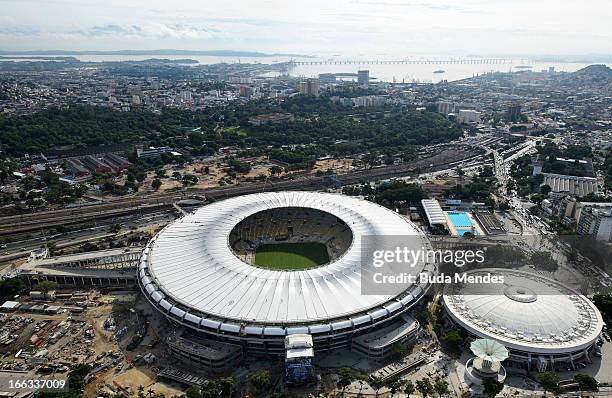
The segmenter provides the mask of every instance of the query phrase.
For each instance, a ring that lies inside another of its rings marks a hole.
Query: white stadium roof
[[[140,281],[143,289],[150,299],[165,311],[192,324],[234,332],[241,325],[267,325],[265,334],[274,334],[272,325],[281,326],[294,324],[295,333],[320,332],[372,321],[392,314],[424,292],[420,289],[412,296],[406,292],[399,295],[360,295],[361,237],[365,235],[410,235],[419,237],[420,246],[429,246],[428,241],[410,221],[390,210],[370,202],[342,195],[310,192],[275,192],[241,196],[210,204],[164,228],[149,244],[143,255],[139,269]],[[346,253],[333,262],[313,269],[288,271],[264,269],[249,264],[236,257],[228,243],[230,232],[243,219],[261,211],[281,207],[300,207],[316,209],[329,213],[343,220],[352,229],[353,241]],[[417,273],[424,269],[433,272],[433,265],[418,264],[413,271]],[[261,333],[261,328],[247,326],[244,333]]]
[[[503,276],[505,282],[501,285],[496,283],[478,284],[452,284],[445,287],[443,298],[446,309],[455,322],[479,337],[494,339],[511,349],[534,353],[549,354],[573,352],[583,349],[593,344],[601,333],[603,325],[602,317],[593,303],[575,291],[556,281],[538,274],[508,269],[483,269],[467,272],[471,275],[482,275],[491,274]]]

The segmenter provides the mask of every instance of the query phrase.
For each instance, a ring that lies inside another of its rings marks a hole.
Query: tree
[[[231,377],[220,377],[215,380],[215,382],[219,391],[221,395],[219,396],[224,397],[229,397],[231,394],[234,382],[233,378]]]
[[[489,209],[494,210],[497,204],[497,203],[493,197],[489,195],[486,198],[484,201],[485,207],[486,205]]]
[[[109,232],[116,234],[117,233],[121,230],[121,225],[117,224],[114,224],[109,227]]]
[[[45,246],[46,246],[47,250],[48,250],[49,256],[54,256],[57,250],[57,247],[55,242],[47,242]]]
[[[593,297],[593,302],[598,309],[601,313],[604,319],[608,320],[612,318],[612,295],[608,294],[595,294]]]
[[[506,201],[502,201],[499,205],[499,209],[503,211],[507,211],[510,210],[510,206],[508,202]]]
[[[23,282],[20,278],[10,278],[8,279],[4,279],[0,280],[0,299],[4,300],[10,298],[18,293],[25,288],[25,284]]]
[[[379,390],[385,386],[385,381],[381,378],[376,376],[372,376],[371,379],[370,385],[375,391],[375,396],[378,397],[379,391]]]
[[[230,377],[222,377],[210,380],[200,387],[201,398],[229,398],[231,394],[233,386],[233,379]]]
[[[549,391],[555,393],[559,393],[561,390],[560,384],[559,386],[560,379],[557,374],[551,371],[542,373],[539,377],[538,380],[544,390],[545,393]]]
[[[412,183],[408,184],[403,181],[396,181],[386,184],[382,184],[378,187],[375,199],[377,203],[386,205],[387,206],[393,208],[397,207],[404,203],[408,204],[413,203],[420,203],[421,200],[427,197],[427,195],[423,190],[420,185]]]
[[[393,377],[387,380],[386,379],[385,385],[389,390],[391,394],[391,396],[394,396],[396,392],[400,391],[404,383],[403,382],[399,377]]]
[[[481,168],[479,172],[479,177],[484,178],[488,177],[492,177],[494,176],[494,172],[492,167],[490,166],[485,166]]]
[[[555,272],[558,268],[558,264],[552,257],[551,252],[541,251],[537,251],[532,254],[530,258],[531,262],[535,267],[551,272]]]
[[[339,369],[337,373],[339,377],[338,385],[341,387],[342,393],[344,395],[345,388],[352,383],[355,379],[355,374],[353,370],[349,368],[345,367]]]
[[[404,393],[408,395],[408,398],[409,398],[412,393],[413,395],[416,390],[416,388],[413,382],[409,380],[405,383],[404,392]]]
[[[360,392],[363,388],[364,383],[365,384],[369,384],[369,379],[370,381],[369,375],[365,373],[359,373],[356,378],[360,386]]]
[[[422,394],[424,398],[434,392],[434,388],[429,378],[424,377],[416,382],[416,389]]]
[[[599,382],[593,377],[589,375],[583,374],[576,374],[573,378],[574,381],[577,382],[581,391],[598,391]]]
[[[230,167],[236,172],[244,174],[249,173],[250,169],[251,171],[251,166],[247,163],[239,161],[233,158],[229,158],[227,162]]]
[[[57,282],[45,280],[38,283],[32,288],[32,290],[37,291],[39,291],[45,294],[45,297],[48,292],[58,289],[59,285]]]
[[[250,376],[250,381],[257,391],[260,392],[264,391],[270,388],[271,384],[271,375],[267,369],[257,371]]]
[[[453,351],[458,351],[463,341],[463,338],[459,332],[459,331],[455,329],[451,329],[444,334],[440,339],[441,342],[444,346]]]
[[[87,375],[91,371],[91,367],[89,364],[85,364],[81,363],[76,365],[69,371],[68,376],[68,384],[70,391],[78,393],[82,392],[85,386],[84,380]]]
[[[200,386],[194,385],[185,391],[185,397],[188,398],[201,398],[202,396],[201,390]]]
[[[448,382],[444,380],[440,379],[436,380],[433,386],[433,387],[435,391],[439,396],[443,396],[448,394],[450,393],[449,386]]]
[[[192,185],[197,183],[198,181],[198,177],[194,175],[190,174],[184,174],[182,178],[182,181],[184,185]]]
[[[552,189],[549,185],[545,184],[540,187],[540,191],[542,195],[547,196],[552,190]]]
[[[158,178],[154,178],[151,184],[152,188],[156,191],[161,187],[162,183],[160,179]]]
[[[483,385],[484,389],[483,392],[485,396],[492,398],[497,396],[503,389],[504,385],[496,380],[488,378],[487,378],[483,381]]]
[[[392,353],[393,357],[397,359],[401,359],[405,357],[407,354],[407,350],[405,346],[401,344],[395,344],[392,349]]]
[[[431,226],[431,231],[432,235],[449,235],[449,230],[444,226],[439,224],[435,224]]]

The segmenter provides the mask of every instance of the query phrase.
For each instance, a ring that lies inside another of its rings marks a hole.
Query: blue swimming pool
[[[462,236],[467,233],[478,235],[478,231],[474,229],[474,225],[468,216],[466,212],[449,211],[447,214],[450,220],[453,225],[457,235]]]
[[[466,212],[447,212],[448,215],[453,225],[457,228],[461,228],[470,227],[470,229],[473,225]]]
[[[463,236],[467,233],[470,233],[474,235],[479,235],[479,232],[470,228],[471,229],[456,229],[457,235],[458,236]]]

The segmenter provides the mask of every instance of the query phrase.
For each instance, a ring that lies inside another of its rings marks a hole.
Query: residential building
[[[163,153],[167,153],[172,151],[170,147],[164,146],[165,147],[160,147],[154,148],[156,147],[142,148],[137,148],[137,155],[140,159],[140,157],[148,158],[152,158],[160,156]]]
[[[457,121],[461,123],[480,123],[481,121],[481,113],[477,111],[468,109],[460,109],[457,114],[456,117]]]
[[[600,241],[609,242],[612,236],[612,208],[600,208],[588,207],[583,209],[580,215],[580,219],[576,227],[576,233],[583,235],[589,235],[594,236],[596,240]]]
[[[386,101],[386,97],[382,96],[363,96],[357,97],[352,99],[354,107],[363,107],[380,106],[384,105]]]
[[[508,121],[513,122],[517,122],[521,120],[521,105],[517,103],[511,105],[508,109],[507,114],[506,116]]]
[[[311,95],[318,96],[319,94],[319,80],[317,79],[308,79],[308,80],[301,82],[300,81],[299,89],[300,93],[306,95]]]
[[[584,177],[547,173],[541,173],[544,175],[543,184],[550,186],[553,192],[564,192],[578,197],[582,197],[592,193],[598,192],[597,178],[591,177]],[[534,173],[535,171],[535,165],[534,167]]]
[[[358,83],[359,85],[364,86],[368,86],[370,78],[369,77],[369,70],[359,70],[357,73]]]
[[[452,102],[442,101],[437,103],[437,112],[441,113],[442,114],[447,115],[454,112],[455,108],[455,106]]]

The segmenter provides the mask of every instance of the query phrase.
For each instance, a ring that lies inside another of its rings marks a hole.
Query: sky
[[[106,50],[139,49],[239,50],[275,53],[294,53],[321,56],[405,57],[415,55],[486,56],[527,55],[575,55],[612,53],[612,0],[310,0],[306,1],[188,0],[0,0],[0,50]]]

